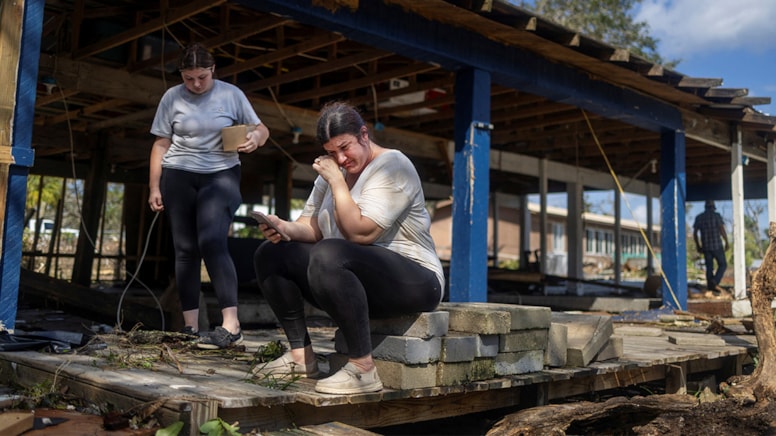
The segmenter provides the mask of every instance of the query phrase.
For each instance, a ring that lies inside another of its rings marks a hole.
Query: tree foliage
[[[62,182],[60,178],[47,177],[43,177],[39,175],[29,175],[27,182],[27,189],[26,206],[28,211],[37,210],[39,207],[41,215],[44,216],[49,210],[55,208],[62,195],[61,190]]]
[[[636,22],[631,14],[636,6],[640,4],[642,0],[522,0],[519,5],[524,8],[535,12],[549,20],[589,37],[599,40],[616,47],[626,48],[633,53],[655,63],[674,68],[678,61],[666,61],[658,54],[657,45],[660,40],[649,35],[649,25],[645,22]]]

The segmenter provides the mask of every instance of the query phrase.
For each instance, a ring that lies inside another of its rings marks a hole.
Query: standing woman
[[[194,44],[183,50],[178,67],[184,83],[172,87],[164,94],[158,106],[151,130],[156,137],[150,154],[149,205],[154,212],[166,211],[171,227],[175,252],[175,278],[181,301],[185,326],[182,332],[198,336],[199,295],[201,290],[200,268],[203,259],[215,290],[223,318],[222,324],[198,343],[199,348],[212,349],[223,348],[240,343],[243,338],[237,312],[237,273],[227,247],[228,234],[234,215],[242,200],[240,190],[240,162],[238,153],[251,153],[268,140],[270,132],[261,122],[244,93],[234,85],[214,79],[215,61],[211,53],[200,44]],[[236,124],[256,125],[236,151],[223,151],[220,129]]]
[[[316,139],[327,154],[314,159],[313,168],[318,174],[312,191],[299,218],[295,222],[284,221],[273,215],[268,217],[291,241],[282,241],[279,233],[264,224],[259,224],[267,240],[257,249],[254,260],[259,286],[278,319],[291,346],[291,350],[279,358],[255,369],[257,375],[293,375],[313,377],[319,373],[308,332],[304,312],[304,300],[327,312],[339,327],[347,344],[348,362],[341,370],[317,382],[315,388],[319,392],[334,394],[351,394],[378,391],[383,388],[372,357],[370,318],[390,317],[434,310],[443,298],[444,274],[430,234],[430,221],[419,177],[411,161],[400,151],[383,148],[371,140],[366,124],[355,107],[336,101],[323,107],[318,120]]]

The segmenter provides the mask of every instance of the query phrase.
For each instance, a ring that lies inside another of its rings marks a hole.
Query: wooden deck
[[[105,357],[83,354],[58,355],[35,352],[0,352],[0,382],[12,381],[29,386],[46,382],[68,388],[68,394],[81,396],[97,403],[109,403],[121,410],[146,405],[164,403],[157,413],[165,426],[182,419],[189,430],[217,416],[228,422],[239,421],[242,431],[257,429],[264,432],[324,423],[337,422],[366,429],[431,420],[507,407],[525,408],[576,395],[594,393],[614,388],[664,381],[669,392],[678,392],[685,388],[688,380],[706,373],[716,374],[718,381],[741,372],[744,365],[751,362],[750,352],[756,348],[754,335],[740,334],[722,336],[725,345],[680,345],[670,342],[667,337],[624,336],[624,356],[617,360],[596,362],[585,368],[553,368],[534,373],[495,379],[458,386],[405,390],[384,390],[378,393],[355,395],[329,395],[314,393],[314,380],[298,380],[283,390],[267,387],[252,378],[249,371],[254,352],[259,346],[284,337],[275,329],[245,331],[244,349],[227,352],[194,350],[186,347],[169,351],[158,345],[149,352],[148,368],[143,369],[127,362],[139,359],[147,350],[113,343],[102,353]],[[321,355],[321,369],[329,370],[324,356],[333,352],[333,327],[312,328],[311,334],[316,351]],[[712,338],[717,336],[692,333]]]

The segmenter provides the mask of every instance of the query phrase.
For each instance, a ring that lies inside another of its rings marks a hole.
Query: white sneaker
[[[290,352],[287,352],[280,357],[268,363],[260,363],[255,365],[252,371],[255,376],[267,376],[271,375],[276,377],[297,376],[313,378],[319,375],[317,361],[307,365],[294,362]]]
[[[343,395],[376,392],[383,389],[383,385],[378,376],[376,366],[366,373],[362,373],[350,362],[333,375],[317,382],[315,388],[317,392],[332,394],[339,394]]]

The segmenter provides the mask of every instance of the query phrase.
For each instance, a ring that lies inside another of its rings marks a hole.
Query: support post
[[[107,163],[108,135],[103,133],[96,136],[93,140],[92,148],[93,156],[90,163],[90,171],[84,181],[83,195],[81,199],[80,210],[79,236],[72,274],[72,282],[87,287],[91,284],[100,219],[106,197],[109,170]]]
[[[583,187],[580,182],[567,184],[567,206],[568,250],[568,260],[567,271],[568,277],[580,279],[584,277],[583,267],[584,239],[584,224],[580,217],[584,211],[583,202]],[[568,289],[570,293],[575,294],[579,296],[584,295],[584,284],[578,280],[573,280],[568,283]]]
[[[531,246],[531,242],[532,220],[531,213],[529,209],[529,205],[528,196],[523,194],[519,197],[520,217],[519,216],[520,224],[520,249],[519,253],[520,259],[520,268],[525,270],[529,269]]]
[[[688,367],[687,362],[677,362],[666,365],[666,394],[687,394],[687,369]]]
[[[499,211],[500,207],[498,196],[495,191],[491,197],[492,213],[492,235],[491,239],[492,247],[492,257],[493,259],[492,266],[497,269],[499,265],[499,231],[500,215]]]
[[[767,174],[767,196],[768,214],[769,222],[776,222],[776,142],[770,140],[767,144],[767,162],[766,166]]]
[[[539,162],[539,183],[540,205],[539,224],[540,246],[540,255],[539,260],[540,272],[544,274],[547,270],[548,257],[547,256],[548,251],[547,242],[547,226],[548,222],[547,209],[548,181],[548,169],[547,171],[548,161],[546,158],[542,158]]]
[[[463,69],[456,75],[455,152],[453,170],[453,184],[452,227],[453,231],[450,273],[450,302],[487,302],[487,232],[490,156],[490,94],[491,80],[488,72],[472,69]]]
[[[613,257],[614,279],[615,284],[620,285],[622,282],[622,242],[621,238],[622,216],[621,218],[622,212],[621,208],[622,202],[622,197],[626,193],[621,193],[615,190],[614,203],[614,209],[615,219],[613,239],[614,249]]]
[[[14,331],[16,319],[22,248],[22,237],[26,207],[26,189],[27,179],[34,155],[31,145],[41,39],[45,0],[19,0],[14,2],[1,2],[0,7],[0,52],[0,87],[0,192],[0,233],[2,244],[0,248],[0,321],[7,330]]]
[[[742,300],[746,299],[746,275],[745,242],[744,200],[743,175],[744,169],[742,145],[742,130],[740,125],[731,126],[731,130],[733,137],[731,139],[731,185],[733,216],[733,233],[732,238],[733,260],[734,288],[734,296],[736,300]]]
[[[653,233],[654,233],[653,216],[653,199],[651,189],[651,184],[646,184],[646,207],[647,215],[646,232],[648,244],[654,248],[655,239]],[[647,272],[649,276],[655,273],[655,259],[651,251],[647,249]]]
[[[662,260],[661,265],[667,279],[662,285],[662,300],[664,307],[682,310],[687,310],[687,254],[686,241],[687,235],[685,218],[686,182],[685,155],[685,132],[678,130],[669,130],[661,133],[660,181],[661,185],[661,246]]]

